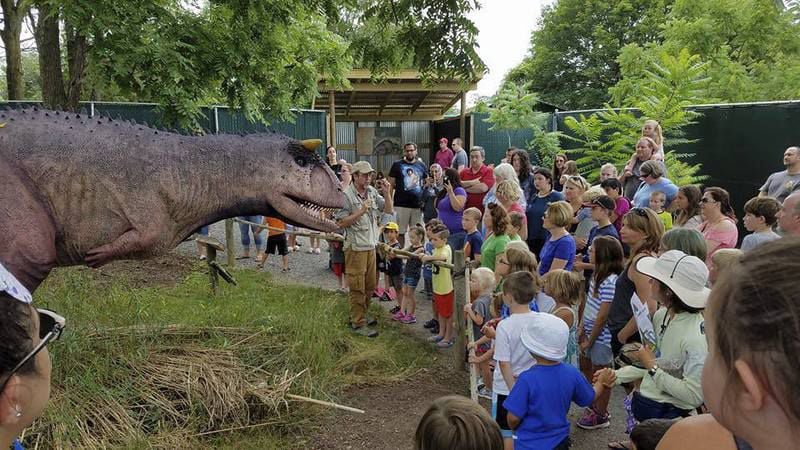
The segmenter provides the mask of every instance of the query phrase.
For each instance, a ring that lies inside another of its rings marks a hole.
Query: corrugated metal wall
[[[357,160],[367,160],[377,170],[387,173],[393,163],[402,157],[401,154],[358,156],[356,152],[356,128],[401,127],[401,143],[412,142],[417,143],[418,151],[418,157],[427,163],[429,161],[431,141],[431,123],[424,121],[408,121],[400,122],[387,121],[383,122],[336,122],[337,156],[351,163]]]

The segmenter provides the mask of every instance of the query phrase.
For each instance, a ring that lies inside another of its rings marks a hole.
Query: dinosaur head
[[[276,153],[277,159],[269,172],[274,179],[269,180],[267,198],[271,208],[287,222],[305,227],[328,232],[334,231],[338,228],[332,218],[333,213],[344,206],[344,197],[340,182],[330,168],[314,150],[322,143],[317,139],[301,141],[288,139],[283,149]]]

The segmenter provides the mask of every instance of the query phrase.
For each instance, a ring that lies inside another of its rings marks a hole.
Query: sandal
[[[629,441],[614,441],[607,444],[608,448],[613,449],[631,450],[632,449],[631,442]]]

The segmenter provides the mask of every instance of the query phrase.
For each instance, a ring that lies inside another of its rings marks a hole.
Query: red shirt
[[[492,168],[483,164],[476,174],[470,167],[464,168],[459,174],[462,181],[466,181],[478,179],[490,189],[491,189],[495,182]],[[486,194],[485,192],[480,194],[467,192],[467,199],[465,209],[471,207],[476,207],[482,212],[484,211],[483,200]]]

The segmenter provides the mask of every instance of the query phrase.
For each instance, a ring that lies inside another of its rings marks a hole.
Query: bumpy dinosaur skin
[[[0,237],[5,241],[0,247],[0,260],[31,292],[41,283],[53,267],[85,264],[95,267],[116,259],[144,259],[168,252],[199,227],[222,219],[243,215],[273,215],[295,224],[324,231],[334,231],[335,222],[322,218],[327,211],[343,207],[344,199],[339,181],[317,154],[304,148],[303,143],[278,134],[185,136],[130,123],[42,110],[0,111],[0,170]]]

